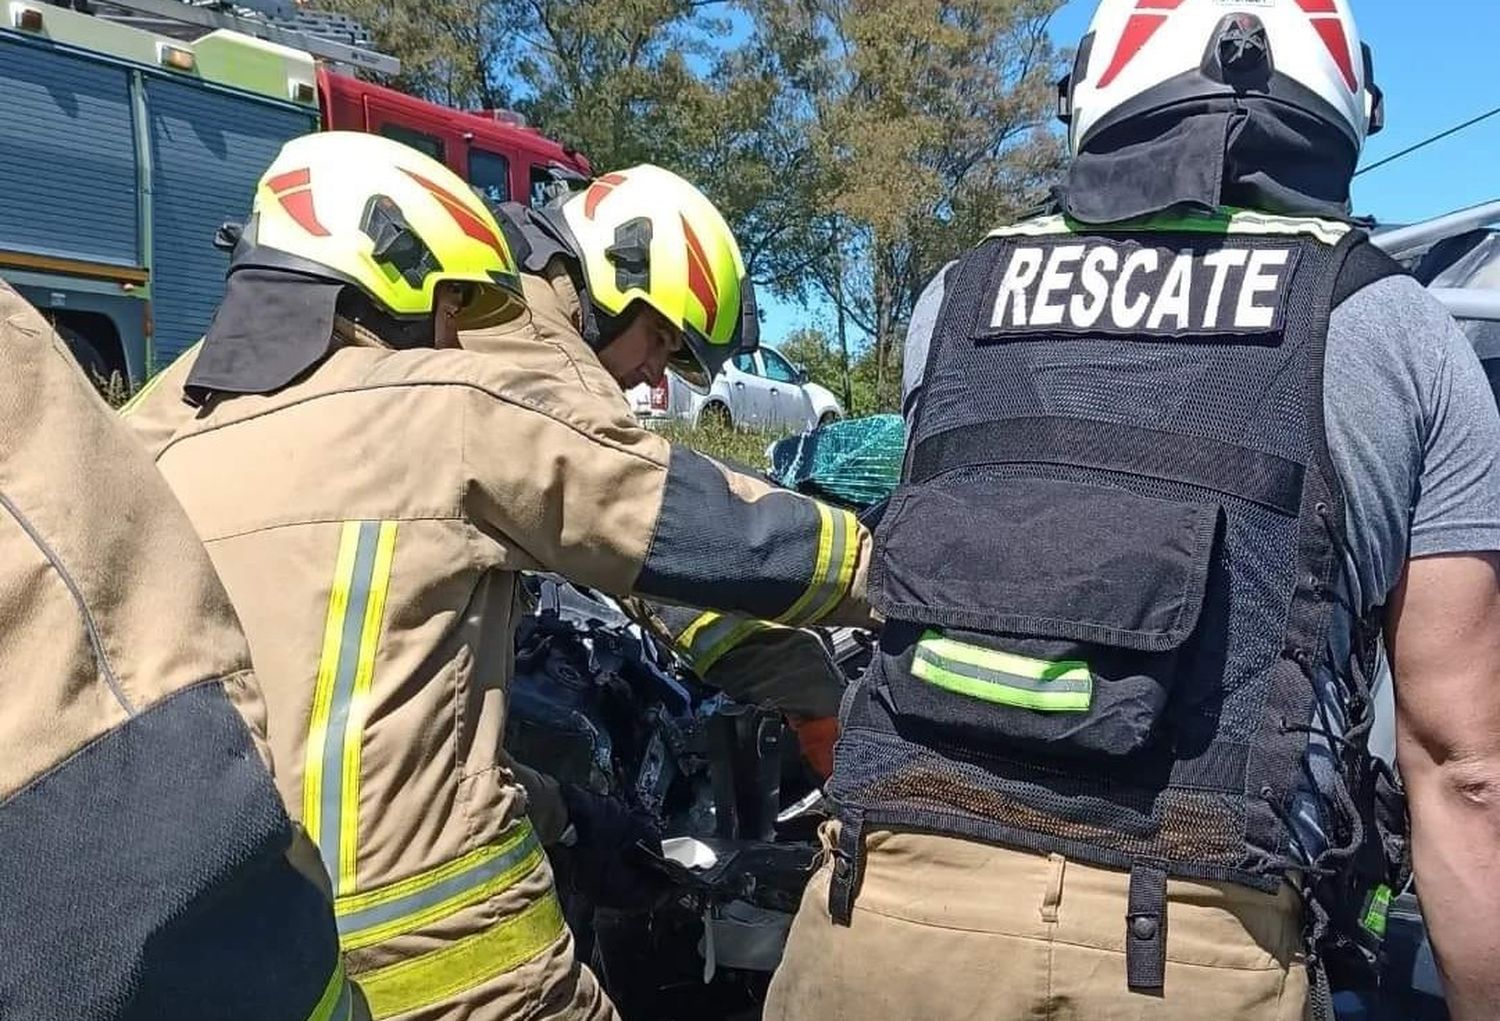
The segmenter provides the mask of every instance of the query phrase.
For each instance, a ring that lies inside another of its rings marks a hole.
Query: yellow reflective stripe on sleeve
[[[368,597],[363,618],[357,664],[343,744],[341,833],[338,890],[351,891],[355,889],[361,758],[364,724],[368,714],[368,704],[389,584],[398,525],[393,520],[380,523]]]
[[[482,932],[455,941],[441,949],[385,967],[362,973],[357,978],[375,1019],[387,1018],[424,1008],[485,983],[537,956],[563,936],[564,926],[561,908],[555,894],[550,892],[518,914],[504,919]]]
[[[529,821],[517,824],[504,838],[409,879],[377,889],[336,899],[335,910],[341,942],[346,951],[357,950],[433,924],[472,904],[480,903],[514,885],[541,865],[544,853]]]
[[[762,631],[782,629],[779,625],[737,616],[728,616],[710,610],[697,618],[679,635],[675,643],[699,675],[705,675],[716,663],[750,636]]]
[[[798,625],[813,623],[832,612],[848,593],[857,563],[859,544],[859,528],[857,520],[851,512],[832,508],[819,502],[816,506],[820,520],[819,540],[812,576],[807,590],[789,610],[775,619],[780,623]]]
[[[341,958],[337,963],[328,983],[313,1011],[308,1016],[307,1021],[348,1021],[351,1015],[352,995]]]
[[[974,646],[944,638],[935,632],[927,632],[917,645],[912,666],[913,676],[949,691],[992,703],[1041,711],[1062,712],[1082,712],[1090,707],[1092,695],[1092,675],[1087,663],[1075,660],[1050,662]]]
[[[337,895],[352,894],[355,888],[360,757],[366,709],[382,622],[397,531],[396,522],[354,521],[343,523],[316,684],[304,762],[303,821],[334,881]]]
[[[852,585],[858,559],[860,527],[857,518],[852,512],[834,509],[831,513],[842,518],[842,528],[835,533],[839,539],[837,569],[824,601],[816,607],[808,622],[814,622],[822,619],[834,611],[847,595]]]

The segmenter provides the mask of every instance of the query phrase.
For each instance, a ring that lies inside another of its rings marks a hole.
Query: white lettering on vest
[[[1246,273],[1245,281],[1241,289],[1235,324],[1255,328],[1267,328],[1274,324],[1276,310],[1274,306],[1258,306],[1255,301],[1257,295],[1269,293],[1277,290],[1281,283],[1280,274],[1268,272],[1274,269],[1284,269],[1290,254],[1284,249],[1265,249],[1252,252]]]
[[[1026,300],[1026,290],[1035,280],[1043,264],[1043,253],[1040,248],[1024,247],[1014,251],[998,292],[991,322],[994,327],[1015,326],[1024,326],[1028,324]],[[1014,299],[1014,317],[1007,321],[1012,299]]]
[[[1119,267],[1119,256],[1117,251],[1110,247],[1096,247],[1089,250],[1083,261],[1080,280],[1084,293],[1073,298],[1070,304],[1070,317],[1076,325],[1085,329],[1093,327],[1099,320],[1107,305],[1110,294],[1110,284],[1107,274],[1113,274]]]
[[[1085,248],[1083,244],[1063,245],[1053,248],[1042,275],[1030,323],[1035,326],[1053,326],[1061,324],[1067,309],[1066,295],[1072,289],[1075,273],[1063,271],[1066,264],[1078,262],[1082,258]],[[1063,295],[1063,300],[1053,303],[1054,295]]]
[[[1245,249],[1223,249],[1204,256],[1203,263],[1215,271],[1207,302],[1204,326],[1211,329],[1218,327],[1220,308],[1230,268],[1239,268],[1245,265],[1250,253]]]
[[[1150,307],[1150,295],[1142,290],[1138,300],[1127,302],[1131,278],[1141,272],[1153,273],[1159,268],[1160,258],[1157,249],[1145,248],[1136,251],[1126,258],[1115,286],[1112,302],[1112,312],[1116,325],[1124,329],[1132,329],[1139,325]]]
[[[1138,240],[1102,237],[1091,240],[1072,238],[1011,246],[995,297],[986,335],[1096,333],[1149,337],[1173,337],[1278,333],[1302,251],[1295,247],[1270,241],[1251,241],[1236,245],[1232,239],[1213,239],[1167,248]]]
[[[1182,330],[1189,327],[1191,313],[1191,295],[1193,260],[1191,253],[1180,253],[1174,261],[1148,321],[1148,329],[1159,330],[1164,327],[1167,318],[1175,319],[1173,330]]]

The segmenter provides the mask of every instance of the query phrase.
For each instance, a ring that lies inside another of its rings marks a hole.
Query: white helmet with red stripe
[[[1060,118],[1070,125],[1070,147],[1076,154],[1101,132],[1126,120],[1208,100],[1253,96],[1292,107],[1339,128],[1357,150],[1383,125],[1383,97],[1374,84],[1370,49],[1362,44],[1347,0],[1102,0],[1078,51],[1073,73],[1060,83]]]

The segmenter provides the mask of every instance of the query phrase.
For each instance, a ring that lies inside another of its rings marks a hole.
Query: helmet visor
[[[685,382],[691,389],[700,394],[706,394],[712,386],[712,380],[722,367],[728,356],[723,346],[711,345],[696,329],[689,327],[683,331],[683,342],[668,360],[668,368]]]
[[[461,330],[478,330],[505,324],[529,316],[518,275],[491,272],[491,281],[482,283],[466,279],[452,281],[464,285],[467,298],[457,316],[458,325]]]
[[[713,344],[705,334],[689,324],[683,329],[684,343],[669,362],[669,367],[698,393],[707,393],[714,378],[731,358],[739,354],[752,353],[759,348],[759,321],[754,287],[748,276],[742,280],[740,289],[741,303],[740,317],[733,334],[726,344]]]

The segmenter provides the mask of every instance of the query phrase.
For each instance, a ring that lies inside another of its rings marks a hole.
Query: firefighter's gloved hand
[[[651,907],[664,892],[661,878],[640,864],[648,853],[660,855],[661,833],[654,817],[615,798],[601,796],[576,785],[564,784],[561,789],[569,813],[569,826],[561,843],[567,848],[568,870],[574,887],[598,906],[626,910],[641,910]]]

